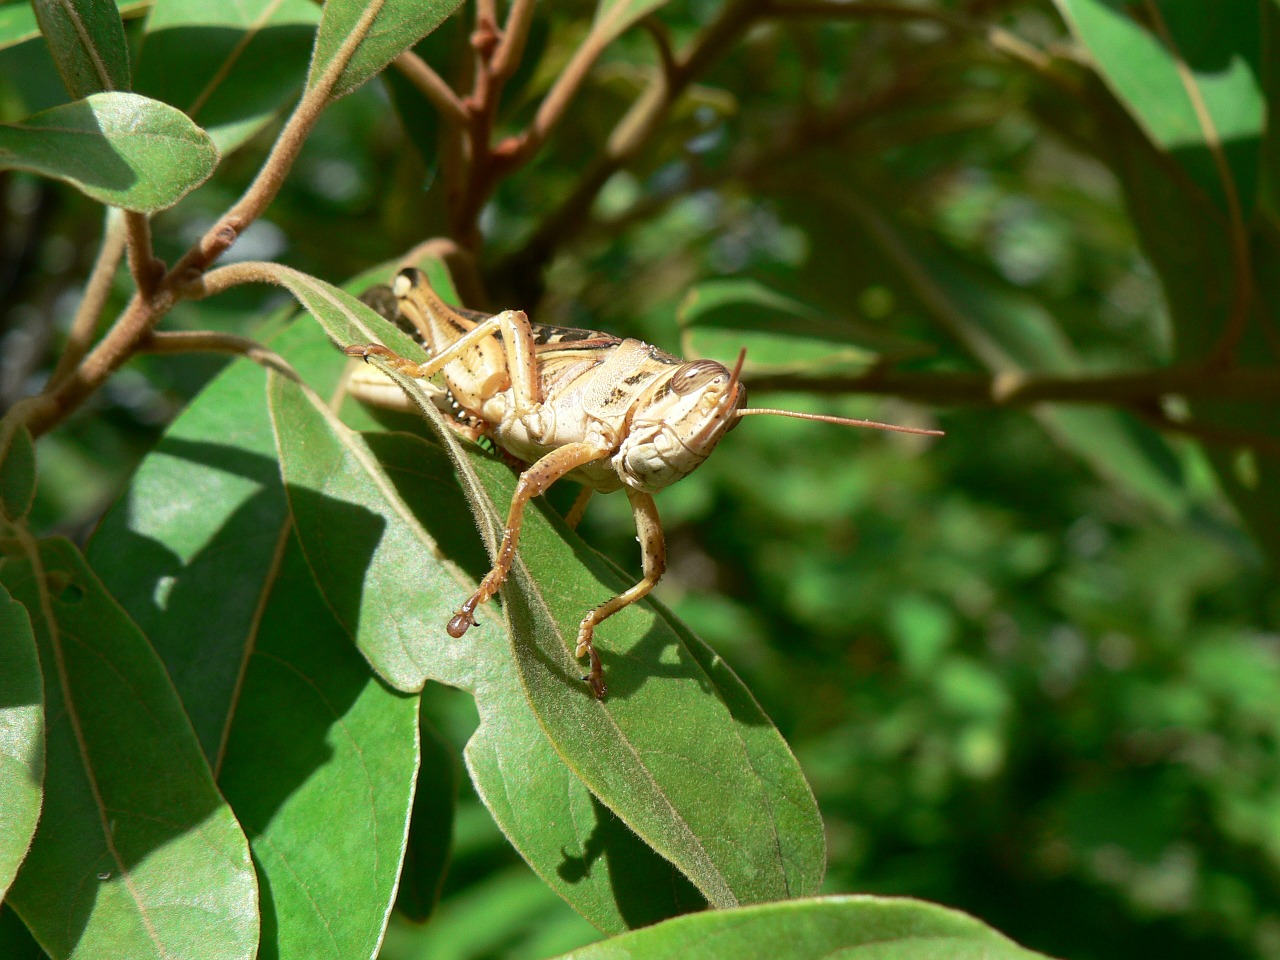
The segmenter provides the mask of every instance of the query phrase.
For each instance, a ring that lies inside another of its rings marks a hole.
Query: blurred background
[[[611,46],[546,149],[502,185],[482,215],[481,263],[492,307],[525,307],[535,319],[641,337],[675,353],[730,356],[749,345],[749,373],[783,387],[822,376],[822,390],[752,391],[753,403],[945,428],[941,441],[768,418],[748,419],[698,472],[659,497],[672,565],[657,593],[738,671],[798,754],[828,824],[828,891],[911,895],[969,910],[1028,947],[1079,960],[1280,957],[1280,594],[1256,536],[1241,525],[1201,444],[1152,431],[1134,412],[1102,405],[1013,409],[850,394],[838,383],[882,364],[917,373],[1149,370],[1180,357],[1165,290],[1108,148],[1135,130],[1092,77],[1058,10],[1046,0],[977,0],[921,6],[955,17],[871,16],[766,18],[747,30],[690,86],[661,131],[563,231],[545,228],[621,115],[658,70],[657,35],[678,49],[716,19],[720,3],[692,0],[663,7],[652,28],[632,30]],[[234,249],[232,259],[276,259],[336,283],[446,230],[432,113],[398,77],[388,76],[329,108],[275,204]],[[0,408],[40,385],[51,370],[101,234],[100,208],[71,190],[17,172],[0,172]],[[424,928],[393,920],[385,958],[546,958],[597,936],[521,863],[461,774],[452,865],[434,921]],[[40,443],[41,479],[33,528],[83,539],[176,411],[221,367],[216,357],[148,357],[131,363],[78,416]],[[504,105],[503,126],[519,130],[585,33],[592,6],[570,1],[541,13]],[[218,177],[154,223],[159,256],[172,262],[251,179],[274,130],[227,157]],[[0,50],[0,122],[66,100],[39,39]],[[251,332],[285,300],[268,290],[243,288],[173,311],[169,327]],[[597,497],[581,527],[587,539],[632,570],[639,562],[627,503]],[[475,708],[467,695],[438,687],[424,696],[425,710],[456,754],[475,727]],[[464,9],[418,48],[446,79],[466,72],[470,10]],[[1044,56],[1009,56],[990,24]],[[126,5],[135,42],[146,5]],[[120,273],[116,306],[131,289]]]

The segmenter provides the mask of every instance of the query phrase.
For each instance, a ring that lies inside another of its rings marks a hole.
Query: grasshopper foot
[[[369,356],[380,356],[392,359],[399,359],[397,355],[388,348],[380,344],[372,343],[368,344],[353,344],[344,348],[344,352],[348,357],[364,359],[367,363]]]
[[[469,628],[476,625],[474,611],[478,600],[474,596],[464,603],[462,607],[448,623],[446,628],[447,634],[456,639],[462,637]]]
[[[592,643],[592,637],[594,624],[592,615],[588,615],[580,626],[578,641],[575,651],[575,657],[580,658],[587,655],[590,659],[590,671],[580,678],[588,684],[595,697],[599,700],[603,700],[607,692],[607,687],[603,678],[603,668],[601,660]]]

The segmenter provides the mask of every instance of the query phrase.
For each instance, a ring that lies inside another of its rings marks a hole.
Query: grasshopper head
[[[653,492],[679,480],[696,468],[707,458],[723,435],[738,422],[738,412],[746,404],[746,390],[738,378],[741,362],[733,372],[717,361],[702,359],[678,365],[668,374],[656,378],[645,390],[633,408],[628,432],[613,459],[615,468],[628,486],[647,492]]]

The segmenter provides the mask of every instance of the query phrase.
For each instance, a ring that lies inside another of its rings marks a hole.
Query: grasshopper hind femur
[[[453,414],[456,430],[473,441],[482,435],[527,466],[520,475],[494,565],[447,626],[448,634],[460,638],[475,622],[475,609],[495,595],[511,569],[527,502],[565,476],[601,493],[623,489],[630,501],[641,547],[643,576],[636,584],[586,613],[579,625],[575,656],[589,658],[590,670],[583,678],[597,698],[605,697],[603,666],[592,641],[596,625],[649,593],[665,571],[665,545],[653,493],[683,478],[699,466],[743,415],[766,414],[931,435],[936,431],[783,410],[746,407],[746,390],[740,379],[745,350],[732,370],[714,360],[683,361],[646,343],[596,331],[532,324],[523,312],[510,310],[491,316],[453,308],[438,297],[422,272],[410,267],[371,300],[386,317],[394,293],[394,322],[413,333],[432,356],[421,365],[376,344],[347,346],[348,357],[382,356],[400,373],[425,380],[441,373],[448,393],[437,402]],[[350,380],[352,394],[384,406],[412,407],[400,388],[374,368],[363,365]]]

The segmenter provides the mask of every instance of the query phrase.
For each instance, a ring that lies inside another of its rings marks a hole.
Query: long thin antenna
[[[739,382],[740,374],[744,364],[747,351],[747,347],[742,347],[738,358],[732,372],[729,386],[731,389],[733,385]]]
[[[868,420],[848,418],[827,415],[803,413],[773,408],[744,408],[737,411],[736,416],[757,415],[776,415],[799,419],[849,426],[861,427],[926,436],[945,436],[944,431],[931,429],[909,427]]]

